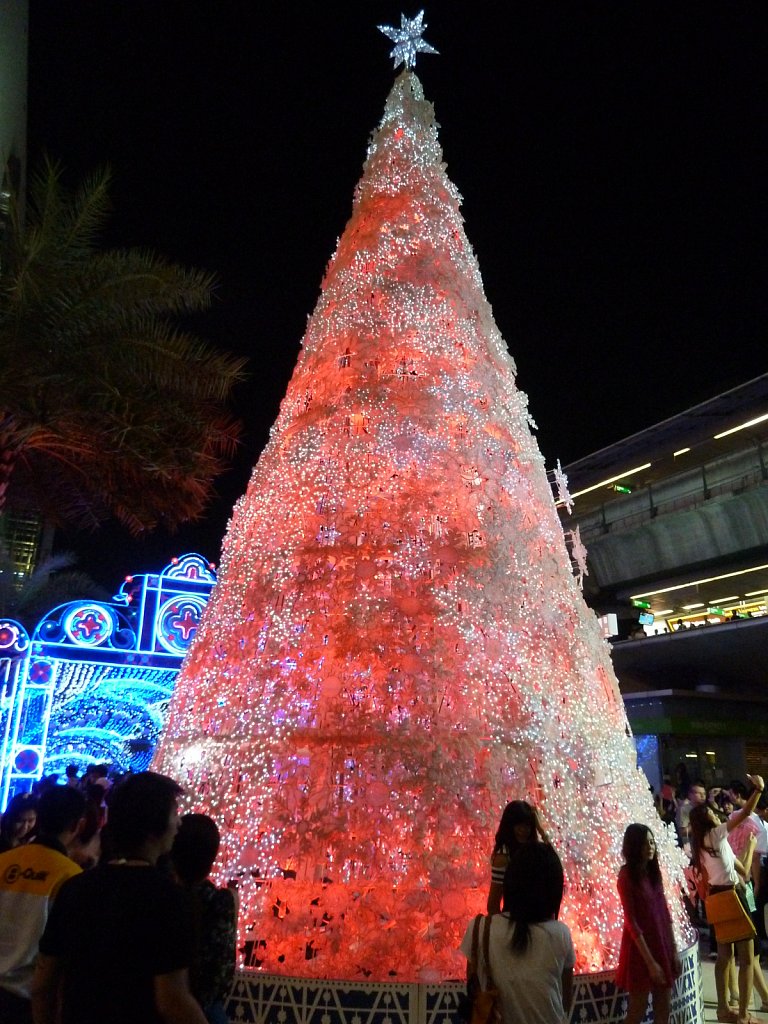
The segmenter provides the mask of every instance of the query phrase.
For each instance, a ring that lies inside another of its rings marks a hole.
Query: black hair
[[[530,829],[530,842],[535,842],[538,838],[537,833],[539,825],[538,817],[535,808],[523,800],[516,800],[507,804],[504,809],[496,835],[493,853],[501,852],[505,850],[510,853],[521,845],[515,837],[514,831],[515,825],[527,825]]]
[[[562,865],[554,848],[547,843],[533,842],[519,845],[511,853],[504,879],[503,902],[505,913],[509,913],[510,921],[514,926],[510,947],[515,955],[523,955],[530,942],[530,926],[556,917],[559,912],[564,886],[564,877]]]
[[[654,839],[655,847],[655,838],[651,829],[642,823],[631,823],[625,830],[622,846],[622,854],[631,878],[638,884],[645,872],[655,889],[662,885],[662,881],[657,850],[655,850],[653,858],[646,865],[642,855],[643,849],[648,836]]]
[[[71,787],[65,786],[46,789],[39,799],[37,825],[36,829],[38,837],[58,837],[62,832],[73,831],[84,814],[85,808],[85,799],[79,791]]]
[[[746,785],[740,780],[734,780],[729,783],[728,788],[731,792],[742,799],[747,799],[748,795],[748,790]]]
[[[65,770],[65,774],[67,778],[77,778],[79,774],[78,768],[76,764],[73,763],[68,765]]]
[[[712,820],[709,807],[704,804],[692,808],[689,817],[689,828],[691,851],[691,861],[698,869],[701,865],[701,852],[707,835],[717,825]],[[718,856],[717,850],[712,849],[707,851],[714,856]]]
[[[12,841],[14,828],[21,815],[31,810],[37,813],[38,805],[38,800],[31,792],[18,793],[10,800],[0,822],[0,837],[8,842]]]
[[[208,875],[218,852],[220,843],[220,832],[214,820],[205,814],[193,813],[184,815],[181,819],[179,830],[175,838],[170,857],[179,879],[185,884],[190,885],[205,879]]]
[[[171,814],[183,790],[172,778],[152,772],[144,772],[127,776],[114,788],[109,804],[109,839],[111,851],[116,855],[125,856],[135,853],[148,839],[161,837],[168,827]]]
[[[717,794],[715,798],[715,810],[718,815],[721,816],[721,820],[734,809],[734,803],[729,793],[724,790]]]

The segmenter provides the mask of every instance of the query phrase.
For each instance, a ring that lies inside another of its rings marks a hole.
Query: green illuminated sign
[[[640,600],[632,599],[632,606],[638,608],[642,609],[647,610],[651,608],[650,602]]]

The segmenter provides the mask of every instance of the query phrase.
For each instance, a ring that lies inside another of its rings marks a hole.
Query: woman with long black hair
[[[549,844],[549,839],[542,826],[535,807],[522,800],[515,800],[506,805],[497,831],[491,861],[491,883],[487,903],[487,914],[494,914],[500,912],[505,874],[511,856],[517,849],[526,844],[540,842]]]
[[[650,994],[653,1001],[654,1024],[668,1024],[672,987],[681,970],[673,933],[670,913],[665,898],[655,839],[651,830],[642,823],[631,823],[625,831],[622,850],[625,863],[620,870],[617,883],[624,913],[624,924],[616,980],[617,986],[629,992],[629,1001],[626,1024],[638,1024],[644,1018]]]
[[[529,842],[521,845],[511,853],[503,885],[504,912],[480,919],[480,933],[489,928],[487,963],[482,940],[477,943],[477,963],[472,962],[474,921],[469,924],[460,948],[469,961],[468,974],[477,973],[483,988],[488,986],[489,970],[499,994],[502,1024],[561,1024],[570,1014],[573,991],[574,948],[568,927],[557,919],[562,899],[564,882],[562,865],[554,848],[547,843]]]

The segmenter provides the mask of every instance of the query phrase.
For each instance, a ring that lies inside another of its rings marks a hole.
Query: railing
[[[721,462],[701,466],[692,471],[656,485],[650,485],[625,498],[615,499],[578,520],[582,539],[633,529],[663,515],[681,511],[689,511],[703,506],[714,497],[741,494],[765,485],[768,480],[765,464],[755,451],[750,466],[744,466],[744,453],[740,453],[739,463],[734,472],[724,476],[725,465]],[[578,504],[575,511],[578,517]]]

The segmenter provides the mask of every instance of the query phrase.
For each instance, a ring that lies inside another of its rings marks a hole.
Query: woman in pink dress
[[[653,832],[643,824],[633,822],[625,831],[622,852],[625,862],[618,875],[618,889],[624,912],[624,923],[616,981],[616,985],[629,993],[626,1024],[638,1024],[645,1016],[649,995],[653,998],[654,1024],[668,1024],[672,986],[680,973],[681,967],[675,944],[669,910],[666,902]]]

